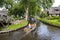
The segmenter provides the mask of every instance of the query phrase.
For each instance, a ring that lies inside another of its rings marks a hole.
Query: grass
[[[21,28],[27,25],[28,23],[28,21],[24,20],[18,24],[14,24],[7,26],[9,27],[3,27],[5,28],[1,27],[3,28],[0,27],[0,31],[4,31],[5,29],[5,31],[9,30],[13,30]]]
[[[42,21],[49,24],[60,27],[60,21],[58,19],[50,20],[46,19],[48,18],[38,18],[38,20]]]
[[[21,22],[21,23],[8,26],[7,29],[10,30],[14,30],[20,28],[21,28],[27,25],[29,23],[25,20]]]
[[[59,26],[60,28],[60,22],[57,20],[47,20],[49,24],[56,25],[54,26]]]

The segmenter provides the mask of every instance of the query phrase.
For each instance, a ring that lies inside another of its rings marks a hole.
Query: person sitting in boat
[[[33,23],[36,23],[36,19],[33,17],[32,19]]]
[[[33,17],[29,17],[28,21],[31,25],[32,24],[36,23],[36,19]]]
[[[29,22],[28,28],[32,29],[32,27],[30,23]]]
[[[29,17],[29,21],[28,19],[29,24],[29,28],[33,28],[36,22],[36,19],[33,17]]]

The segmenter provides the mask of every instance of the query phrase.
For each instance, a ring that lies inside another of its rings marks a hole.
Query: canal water
[[[40,22],[40,23],[37,24],[37,26],[36,30],[33,31],[23,37],[22,36],[25,32],[24,33],[23,29],[15,32],[10,33],[6,34],[8,33],[4,34],[0,34],[0,40],[60,40],[60,28],[55,27],[44,24]]]

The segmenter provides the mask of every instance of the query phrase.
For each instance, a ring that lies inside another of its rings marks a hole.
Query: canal
[[[60,28],[55,27],[44,24],[40,22],[40,23],[37,24],[37,26],[36,30],[33,31],[23,37],[22,36],[25,32],[24,33],[23,29],[18,31],[9,33],[7,34],[8,33],[4,34],[0,34],[0,40],[60,40]]]

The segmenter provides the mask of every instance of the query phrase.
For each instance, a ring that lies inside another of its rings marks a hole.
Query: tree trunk
[[[28,20],[28,12],[29,8],[27,7],[25,11],[26,11],[25,15],[25,19]]]
[[[0,22],[3,27],[5,27],[5,25],[1,22]]]

